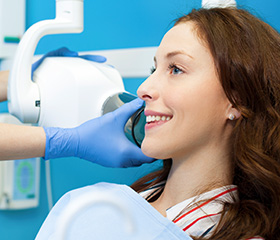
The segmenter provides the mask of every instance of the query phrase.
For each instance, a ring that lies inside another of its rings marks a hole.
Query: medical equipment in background
[[[114,110],[114,106],[119,106],[135,96],[127,97],[130,93],[125,93],[123,82],[119,72],[114,68],[108,65],[89,61],[75,57],[50,57],[45,59],[38,69],[34,73],[32,82],[31,77],[31,65],[35,49],[40,38],[48,34],[73,33],[79,33],[83,31],[83,0],[56,0],[56,18],[52,20],[47,20],[36,23],[27,30],[22,39],[18,47],[10,75],[8,87],[8,102],[9,112],[23,122],[37,124],[40,126],[53,127],[75,127],[88,120],[103,115],[103,110],[107,112]],[[130,129],[140,123],[146,123],[143,121],[138,121],[140,114],[136,113],[137,119],[134,117],[126,126],[126,134],[130,135],[129,139],[137,139],[138,147],[144,134],[144,127],[134,128],[140,133],[140,137],[134,137],[139,133]],[[116,104],[111,103],[116,100]]]
[[[20,209],[33,208],[38,206],[39,198],[40,172],[40,158],[33,158],[29,159],[2,161],[0,163],[0,210],[15,210]],[[2,113],[4,114],[0,114],[0,123],[6,123],[19,125],[23,125],[18,119],[7,113]]]
[[[13,57],[16,51],[19,42],[25,30],[25,0],[0,0],[0,59]]]
[[[202,0],[202,7],[205,8],[213,8],[218,7],[222,8],[227,7],[236,7],[236,1],[234,0]]]

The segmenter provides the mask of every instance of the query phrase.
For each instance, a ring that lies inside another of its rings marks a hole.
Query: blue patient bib
[[[42,226],[35,240],[78,240],[95,240],[166,240],[191,240],[191,238],[176,225],[168,219],[164,217],[143,198],[128,186],[108,183],[100,183],[71,191],[65,194],[57,203],[51,211]],[[100,197],[99,201],[92,204],[85,203],[89,198],[89,196]],[[71,215],[71,211],[80,205],[86,206],[76,213]],[[67,228],[64,231],[65,236],[62,238],[60,234],[61,230],[65,228],[65,222],[68,222]],[[112,200],[118,202],[118,204],[109,204]],[[101,199],[106,196],[105,202]]]

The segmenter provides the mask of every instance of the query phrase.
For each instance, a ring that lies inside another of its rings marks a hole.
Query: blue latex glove
[[[149,163],[155,160],[148,157],[142,153],[141,149],[128,140],[124,132],[124,127],[128,119],[143,105],[143,101],[138,98],[125,104],[113,112],[108,113],[101,117],[90,120],[75,128],[70,128],[66,129],[62,128],[44,128],[46,135],[46,142],[45,159],[49,159],[63,157],[68,157],[72,156],[81,158],[108,167],[127,167],[138,166],[144,163]]]
[[[77,57],[82,58],[87,60],[101,63],[106,62],[106,58],[104,56],[96,55],[78,55],[78,53],[73,51],[71,51],[67,48],[66,47],[62,47],[62,48],[52,51],[44,55],[44,56],[34,63],[32,65],[31,79],[33,79],[33,74],[34,72],[40,65],[44,60],[47,57]]]

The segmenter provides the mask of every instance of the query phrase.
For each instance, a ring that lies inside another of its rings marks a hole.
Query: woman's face
[[[155,60],[155,70],[151,76],[139,87],[137,94],[141,98],[146,102],[145,114],[147,117],[147,123],[145,127],[145,136],[142,146],[142,151],[147,155],[159,159],[174,158],[185,158],[202,151],[219,146],[219,143],[225,139],[224,130],[229,113],[230,103],[226,97],[218,78],[214,65],[214,62],[209,50],[197,36],[192,22],[188,22],[179,24],[166,33],[156,53]]]

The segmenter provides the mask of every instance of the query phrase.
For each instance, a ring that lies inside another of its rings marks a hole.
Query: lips
[[[148,129],[155,126],[161,125],[167,122],[172,119],[172,115],[158,112],[150,110],[145,110],[146,119],[147,125],[146,123],[145,129]]]

